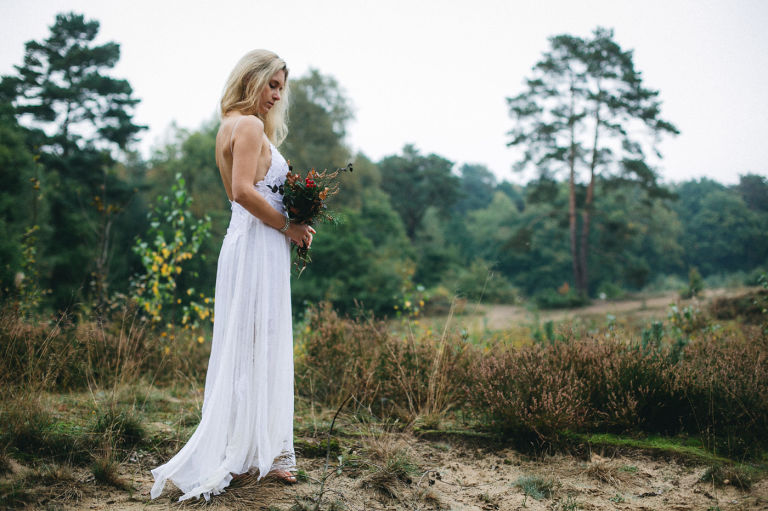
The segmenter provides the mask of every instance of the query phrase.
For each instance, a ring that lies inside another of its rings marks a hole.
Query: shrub
[[[96,434],[116,448],[132,447],[140,443],[146,436],[144,429],[138,416],[132,411],[110,407],[100,413],[97,417],[93,426],[93,430]]]
[[[46,461],[55,461],[85,464],[91,459],[89,453],[94,445],[91,436],[87,430],[76,425],[58,420],[35,400],[25,396],[4,403],[0,415],[0,423],[4,424],[0,432],[0,444],[7,446],[10,452],[23,458],[40,459]]]
[[[513,304],[519,302],[518,292],[507,278],[499,272],[493,270],[491,265],[481,260],[474,260],[468,268],[459,270],[453,279],[453,286],[458,294],[476,302]]]
[[[764,311],[765,305],[768,301],[768,290],[759,290],[735,297],[724,297],[714,300],[709,307],[709,311],[714,318],[722,320],[739,320],[749,324],[761,324],[765,319],[766,314]]]
[[[704,281],[697,268],[694,267],[690,269],[689,274],[688,285],[680,294],[681,298],[688,299],[698,297],[704,288]]]
[[[767,444],[768,430],[768,366],[765,362],[768,345],[757,329],[752,330],[755,334],[740,338],[732,334],[707,329],[692,333],[691,342],[679,348],[651,343],[625,342],[607,334],[575,340],[569,334],[550,344],[536,344],[518,349],[497,347],[478,360],[470,373],[474,377],[467,389],[474,414],[495,431],[524,445],[535,440],[549,442],[556,441],[564,430],[577,430],[701,435],[711,449],[731,455],[754,455]]]
[[[199,344],[200,332],[186,332],[183,337],[167,336],[155,336],[141,319],[136,308],[127,304],[112,311],[109,316],[98,319],[78,318],[65,314],[49,320],[38,319],[28,320],[17,316],[8,308],[0,310],[0,384],[9,388],[19,388],[29,392],[36,390],[62,390],[86,388],[90,384],[104,387],[120,383],[131,383],[143,377],[162,383],[175,379],[178,370],[201,381],[206,367],[210,344]]]
[[[587,412],[584,385],[576,378],[572,369],[562,364],[564,357],[558,355],[564,344],[558,343],[546,346],[540,345],[527,346],[520,349],[505,347],[492,349],[488,356],[483,357],[471,373],[474,377],[467,391],[471,395],[473,408],[484,417],[492,428],[506,436],[522,440],[555,440],[560,432],[567,429],[579,429]]]
[[[523,476],[516,479],[515,486],[521,489],[526,496],[530,496],[537,500],[539,500],[552,497],[555,484],[553,480],[544,478],[540,476]]]
[[[582,295],[570,288],[565,289],[561,288],[561,290],[548,289],[540,291],[533,295],[532,299],[537,306],[543,309],[554,309],[580,307],[589,304],[589,298]]]
[[[339,317],[327,303],[309,312],[309,323],[297,346],[296,379],[300,393],[333,407],[338,406],[348,394],[354,394],[359,404],[376,413],[393,414],[410,422],[420,415],[439,414],[462,403],[464,399],[464,388],[474,351],[472,346],[453,337],[439,337],[425,334],[419,337],[408,335],[401,337],[390,333],[387,324],[372,319],[356,321]]]

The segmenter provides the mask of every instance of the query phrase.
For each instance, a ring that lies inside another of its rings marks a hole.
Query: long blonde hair
[[[230,74],[226,82],[220,104],[222,117],[231,111],[238,111],[246,115],[256,115],[263,121],[266,134],[275,146],[279,146],[287,135],[287,116],[289,100],[288,71],[286,63],[276,54],[267,50],[252,50],[243,56],[238,62]],[[280,70],[285,72],[285,86],[281,94],[281,98],[264,116],[259,113],[259,104],[262,91],[267,86],[272,76]]]

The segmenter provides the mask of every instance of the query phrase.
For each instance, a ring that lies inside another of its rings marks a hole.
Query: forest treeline
[[[295,311],[327,299],[342,313],[361,307],[383,316],[460,296],[473,300],[511,303],[528,297],[545,306],[576,304],[594,296],[616,297],[628,290],[682,286],[693,269],[708,279],[727,278],[752,285],[768,262],[768,180],[745,169],[737,185],[726,185],[707,179],[664,185],[647,163],[639,143],[619,137],[613,147],[566,139],[570,128],[594,114],[588,133],[607,125],[620,135],[609,115],[633,115],[657,131],[676,132],[675,127],[657,117],[657,104],[631,105],[645,91],[652,102],[658,92],[639,88],[629,71],[611,74],[625,77],[632,93],[604,96],[606,80],[594,80],[589,61],[615,50],[626,67],[627,54],[611,44],[612,33],[598,30],[592,39],[554,39],[538,68],[544,75],[530,78],[526,92],[510,99],[511,143],[527,147],[527,162],[540,172],[525,186],[499,179],[484,164],[457,164],[440,155],[423,153],[415,143],[375,162],[361,152],[353,154],[344,140],[353,109],[340,83],[315,69],[291,82],[290,135],[280,150],[297,170],[333,168],[353,162],[354,172],[343,177],[341,192],[331,202],[339,217],[338,225],[320,225],[311,251],[312,263],[292,284]],[[99,23],[75,14],[59,14],[47,40],[27,43],[24,61],[0,83],[0,285],[4,299],[48,309],[101,307],[120,296],[132,296],[151,271],[173,281],[169,292],[194,289],[213,296],[217,257],[229,218],[229,205],[213,158],[218,119],[207,120],[197,129],[170,128],[166,140],[146,160],[130,149],[144,128],[132,121],[136,99],[128,82],[108,74],[119,58],[119,44],[94,45]],[[583,100],[585,111],[565,113],[555,104],[547,137],[525,128],[525,122],[541,131],[547,101],[537,98],[541,84],[552,78],[553,61],[583,63],[585,93],[568,104]],[[194,221],[197,230],[185,238],[184,230]],[[564,145],[553,134],[560,128],[566,136]],[[585,90],[595,83],[603,84],[596,94]],[[590,178],[579,182],[579,164]],[[179,256],[163,267],[170,250]],[[173,303],[188,299],[180,292]]]

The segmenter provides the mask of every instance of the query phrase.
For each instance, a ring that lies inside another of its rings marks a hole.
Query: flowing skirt
[[[206,378],[201,422],[185,446],[167,463],[152,470],[155,481],[150,495],[153,499],[160,495],[167,479],[184,492],[180,500],[217,495],[230,483],[233,474],[258,471],[259,480],[271,470],[295,470],[293,442],[293,356],[290,290],[290,248],[288,239],[278,231],[264,224],[237,203],[232,202],[232,218],[219,255],[216,281],[212,348]]]

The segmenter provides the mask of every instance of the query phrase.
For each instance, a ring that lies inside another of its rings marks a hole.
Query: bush
[[[86,429],[70,423],[59,421],[37,401],[26,396],[3,403],[3,407],[0,411],[0,423],[4,425],[0,431],[0,444],[7,446],[10,452],[22,458],[38,459],[79,464],[86,464],[90,459],[90,452],[94,446],[92,437]]]
[[[452,286],[458,294],[472,301],[490,303],[498,303],[513,304],[519,301],[518,292],[507,278],[499,272],[493,270],[489,264],[481,260],[475,260],[468,268],[459,270],[453,278],[448,280],[452,282]]]
[[[576,340],[567,334],[550,344],[536,344],[517,349],[497,347],[476,361],[476,366],[468,373],[474,376],[467,389],[474,414],[492,429],[523,444],[533,441],[556,441],[564,430],[661,433],[671,435],[682,433],[700,435],[710,448],[733,455],[755,455],[765,445],[768,432],[768,366],[765,361],[768,343],[757,329],[749,330],[746,338],[707,329],[691,333],[691,341],[681,347],[649,343],[625,342],[607,334]]]
[[[563,343],[544,346],[539,344],[518,349],[508,347],[496,348],[480,360],[476,368],[470,373],[474,376],[467,391],[471,397],[474,410],[495,430],[508,437],[523,441],[534,440],[556,440],[559,433],[567,429],[579,429],[587,413],[585,390],[572,369],[561,363],[566,359],[559,355]]]
[[[570,288],[562,288],[559,290],[548,289],[540,291],[533,295],[532,299],[537,306],[543,309],[553,309],[579,307],[589,304],[589,298],[582,295]]]
[[[26,390],[62,390],[87,388],[90,383],[107,386],[117,383],[129,383],[145,377],[159,383],[171,381],[179,370],[201,381],[206,367],[210,345],[202,345],[198,342],[201,332],[186,331],[183,337],[176,338],[171,330],[171,335],[155,336],[140,318],[137,310],[129,305],[117,308],[108,316],[96,319],[78,318],[65,314],[53,319],[36,318],[28,321],[18,316],[8,307],[0,312],[0,384],[10,388],[22,388]]]
[[[764,305],[768,300],[768,290],[759,290],[754,292],[750,292],[737,297],[724,297],[714,300],[709,307],[709,311],[714,318],[722,320],[735,320],[737,319],[746,323],[760,325],[765,319]]]
[[[300,393],[333,407],[339,405],[347,395],[354,394],[358,402],[375,413],[396,415],[410,422],[418,416],[443,412],[464,402],[464,388],[475,347],[454,338],[438,338],[432,335],[398,337],[390,333],[387,324],[372,319],[356,321],[339,317],[327,303],[309,311],[309,321],[305,333],[299,341],[296,363],[296,380]]]
[[[686,299],[695,298],[699,296],[704,287],[704,280],[696,267],[690,269],[687,287],[680,293],[681,298]]]

